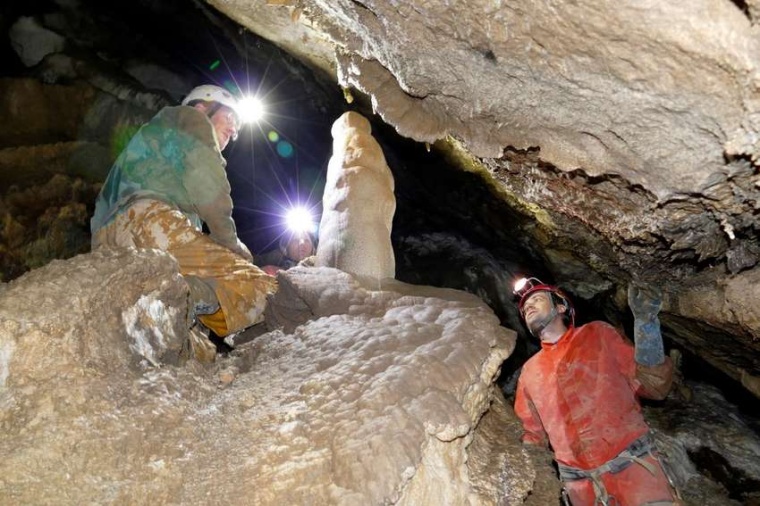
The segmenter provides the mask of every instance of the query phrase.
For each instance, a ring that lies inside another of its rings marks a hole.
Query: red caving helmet
[[[572,325],[574,325],[574,316],[575,310],[573,305],[568,296],[557,286],[546,284],[534,277],[521,278],[516,281],[513,288],[513,293],[520,298],[518,308],[521,316],[524,320],[523,307],[526,300],[534,293],[543,291],[552,293],[562,300],[562,304],[567,307],[569,317]]]

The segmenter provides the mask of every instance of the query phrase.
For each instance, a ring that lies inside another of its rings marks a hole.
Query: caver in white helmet
[[[192,105],[195,101],[215,102],[228,107],[238,113],[238,100],[234,95],[224,88],[214,85],[202,85],[192,89],[188,95],[182,101],[182,105]]]
[[[241,119],[238,100],[234,95],[224,88],[214,85],[202,85],[192,89],[188,95],[180,102],[184,106],[192,106],[201,102],[213,105],[205,110],[206,115],[211,119],[222,106],[226,106],[234,112],[235,131],[230,140],[235,141],[237,138]],[[224,145],[220,148],[224,149]]]

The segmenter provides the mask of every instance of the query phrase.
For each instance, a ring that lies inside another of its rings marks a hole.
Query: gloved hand
[[[628,286],[628,302],[634,317],[635,362],[645,366],[654,366],[662,364],[665,359],[659,320],[657,316],[662,304],[662,292],[657,287],[643,287],[632,284]]]
[[[630,284],[628,288],[628,302],[635,319],[645,320],[649,320],[657,316],[662,304],[662,293],[660,289],[655,287],[644,287]]]

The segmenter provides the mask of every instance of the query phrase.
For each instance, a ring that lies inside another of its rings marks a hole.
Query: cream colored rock
[[[389,278],[381,290],[365,287],[357,278],[335,269],[296,267],[279,275],[287,289],[271,297],[277,307],[309,306],[312,315],[286,331],[269,332],[208,367],[191,360],[185,367],[150,365],[162,359],[160,335],[173,344],[170,330],[184,323],[184,286],[170,257],[154,252],[125,252],[109,256],[97,253],[49,265],[0,288],[0,504],[80,504],[285,505],[469,505],[522,504],[530,488],[532,469],[522,469],[522,458],[510,466],[511,480],[501,480],[502,467],[517,450],[518,431],[503,436],[510,446],[489,445],[490,460],[500,465],[468,467],[470,445],[477,440],[481,421],[488,418],[492,440],[494,427],[514,427],[516,420],[501,409],[485,417],[494,398],[493,383],[516,338],[477,297],[460,291],[408,285]]]
[[[320,237],[316,266],[332,267],[351,273],[376,279],[395,278],[395,259],[390,237],[393,217],[395,210],[394,181],[380,146],[371,134],[371,126],[367,119],[355,112],[346,112],[332,126],[333,144],[333,153],[328,166],[327,177],[323,199],[323,212],[320,225]]]

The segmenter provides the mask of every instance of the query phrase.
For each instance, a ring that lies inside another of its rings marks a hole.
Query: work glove
[[[635,361],[644,366],[654,366],[662,364],[665,358],[659,320],[657,316],[662,304],[662,292],[656,287],[642,287],[630,283],[628,290],[628,303],[634,316],[634,325]]]

